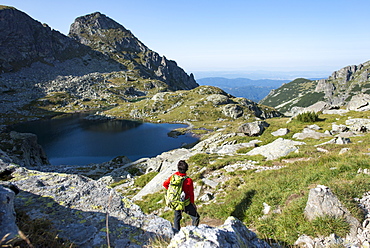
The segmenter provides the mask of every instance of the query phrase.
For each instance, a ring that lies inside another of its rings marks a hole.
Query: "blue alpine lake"
[[[42,146],[48,157],[51,165],[85,165],[91,163],[99,163],[106,162],[118,156],[125,156],[134,161],[140,158],[157,156],[163,152],[178,148],[185,144],[196,142],[197,139],[189,134],[181,135],[176,138],[170,137],[167,135],[173,129],[186,127],[186,125],[180,124],[159,123],[161,124],[148,123],[126,120],[89,120],[85,119],[86,115],[79,114],[66,117],[47,120],[42,120],[17,124],[12,129],[19,132],[27,132],[36,134],[38,137],[38,143]]]

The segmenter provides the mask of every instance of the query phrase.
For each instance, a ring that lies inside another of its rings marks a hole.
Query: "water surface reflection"
[[[134,160],[144,157],[152,157],[166,151],[181,147],[182,143],[194,143],[197,139],[189,135],[183,135],[176,138],[168,137],[167,133],[174,129],[187,126],[182,124],[170,124],[166,123],[162,124],[145,123],[127,120],[104,120],[94,121],[84,119],[85,115],[75,115],[64,118],[37,121],[19,124],[13,127],[14,131],[35,133],[38,137],[38,141],[44,149],[50,161],[54,165],[68,164],[73,165],[83,165],[91,163],[99,163],[111,160],[112,158],[123,155],[127,156],[129,159]]]

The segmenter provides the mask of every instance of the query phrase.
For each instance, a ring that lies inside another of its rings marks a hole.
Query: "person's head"
[[[188,169],[188,164],[184,161],[186,160],[180,160],[178,163],[177,167],[179,172],[182,173],[186,173],[186,172]]]

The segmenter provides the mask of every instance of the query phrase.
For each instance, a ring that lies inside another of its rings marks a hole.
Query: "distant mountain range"
[[[194,76],[196,80],[204,78],[211,78],[218,77],[231,79],[242,78],[247,78],[253,80],[265,79],[278,80],[293,80],[297,78],[308,78],[313,80],[318,79],[326,78],[332,73],[333,69],[324,68],[308,71],[286,71],[284,70],[280,71],[258,70],[229,71],[194,71]]]
[[[261,100],[268,95],[271,90],[278,88],[285,83],[291,82],[288,80],[276,80],[264,79],[254,80],[246,78],[239,78],[231,79],[220,77],[211,77],[207,78],[202,78],[197,80],[197,83],[201,85],[209,85],[218,87],[222,89],[226,92],[234,96],[239,97],[243,97],[251,100],[257,102]]]

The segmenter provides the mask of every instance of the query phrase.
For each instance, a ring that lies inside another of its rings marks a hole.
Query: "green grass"
[[[358,168],[370,168],[365,157],[357,156],[355,154],[348,156],[326,156],[307,162],[299,162],[277,171],[268,171],[246,175],[238,175],[226,182],[223,187],[225,194],[218,196],[217,204],[204,205],[200,210],[202,216],[225,220],[228,216],[232,215],[242,220],[249,226],[257,229],[259,234],[271,238],[275,238],[288,243],[294,243],[300,230],[304,230],[306,234],[317,234],[316,227],[304,219],[303,213],[309,189],[319,184],[329,186],[341,201],[345,202],[346,207],[358,218],[362,219],[361,215],[352,199],[355,197],[359,197],[370,188],[370,180],[366,179],[368,176],[357,174]],[[265,219],[261,219],[263,206],[264,201],[275,209],[282,209],[282,214],[272,214]],[[337,235],[343,234],[343,230],[338,232]]]
[[[370,168],[368,155],[364,155],[368,150],[370,143],[370,133],[363,136],[351,137],[352,143],[344,146],[331,144],[321,146],[329,151],[328,155],[317,151],[314,146],[332,138],[318,140],[312,139],[305,139],[306,145],[301,145],[298,153],[292,153],[282,158],[272,161],[267,161],[261,156],[254,157],[242,155],[220,157],[214,154],[197,154],[187,159],[190,166],[189,174],[198,185],[203,185],[201,179],[213,171],[218,171],[225,176],[224,182],[219,184],[216,190],[215,200],[210,204],[197,203],[201,218],[224,220],[231,215],[241,219],[249,228],[254,229],[260,238],[271,239],[286,245],[292,245],[300,235],[305,234],[314,237],[334,233],[343,238],[348,231],[348,224],[342,219],[326,217],[319,218],[311,222],[307,221],[304,215],[304,209],[307,202],[309,190],[318,185],[327,185],[351,213],[361,222],[364,217],[353,198],[360,198],[370,187],[369,175],[357,173],[358,169]],[[271,142],[277,138],[271,135],[272,132],[284,127],[292,131],[283,137],[291,139],[294,133],[302,131],[304,127],[313,123],[303,123],[296,120],[288,121],[288,118],[276,118],[266,120],[270,125],[262,135],[257,138],[261,141],[260,146]],[[258,165],[266,166],[277,165],[283,165],[287,167],[278,170],[257,172],[249,171],[240,171],[226,172],[221,169],[225,166],[240,161],[247,161],[249,160],[258,161]],[[345,115],[320,115],[316,124],[322,128],[321,132],[331,129],[331,123],[344,124],[348,117],[359,118],[368,118],[370,112],[350,112]],[[165,207],[158,194],[148,195],[142,204],[146,205],[151,204],[149,208],[144,207],[149,214],[152,209],[159,211]],[[228,141],[247,142],[257,137],[235,136]],[[280,161],[290,158],[311,158],[307,161],[299,161],[289,164]],[[267,216],[262,215],[263,203],[270,205],[272,209]],[[172,211],[162,212],[161,216],[171,221],[173,217]],[[345,155],[339,155],[339,151],[344,147],[351,148]],[[224,130],[228,132],[233,128]]]
[[[155,177],[158,173],[159,172],[150,172],[148,173],[143,175],[136,178],[134,184],[135,186],[139,187],[143,187]]]

